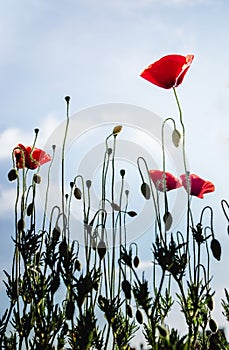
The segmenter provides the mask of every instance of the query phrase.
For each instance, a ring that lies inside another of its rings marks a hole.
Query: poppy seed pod
[[[16,169],[11,169],[8,174],[8,177],[9,181],[13,181],[17,179],[18,175],[18,173]]]
[[[70,96],[65,96],[65,101],[68,103],[70,100]]]
[[[87,180],[86,183],[87,188],[90,188],[92,183],[92,181],[91,180]]]
[[[61,232],[60,227],[57,225],[56,225],[53,230],[52,232],[52,236],[53,240],[57,242],[59,239]]]
[[[121,177],[124,177],[125,175],[125,170],[123,169],[121,169],[120,172]]]

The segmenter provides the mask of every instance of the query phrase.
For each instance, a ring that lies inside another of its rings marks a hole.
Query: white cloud
[[[0,189],[0,217],[4,218],[10,213],[14,214],[13,213],[13,210],[14,206],[16,193],[15,188],[11,188],[13,189]]]
[[[15,146],[19,143],[26,145],[32,145],[33,141],[34,134],[31,132],[25,131],[19,128],[8,128],[3,131],[0,135],[0,142],[1,146],[0,155],[0,159],[6,159],[11,157],[12,151]],[[41,127],[38,137],[37,146],[42,148],[42,146],[59,123],[56,117],[52,114],[50,114],[40,123]]]

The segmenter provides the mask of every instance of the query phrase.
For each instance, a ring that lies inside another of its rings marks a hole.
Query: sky
[[[41,147],[46,145],[51,136],[65,120],[66,108],[63,96],[71,95],[70,114],[75,121],[72,139],[83,132],[85,118],[87,119],[84,136],[80,141],[85,149],[82,159],[93,150],[93,142],[100,144],[93,130],[105,123],[113,123],[110,112],[116,110],[113,104],[119,104],[120,112],[127,106],[138,106],[141,117],[130,114],[132,107],[128,108],[124,118],[117,116],[115,122],[121,119],[124,123],[140,126],[155,136],[155,123],[169,116],[178,117],[178,112],[172,92],[154,86],[140,77],[141,71],[151,63],[167,54],[194,54],[195,58],[182,84],[177,90],[182,106],[184,122],[186,126],[186,149],[191,171],[214,183],[216,188],[215,194],[210,194],[202,201],[195,198],[195,206],[197,211],[205,205],[211,205],[215,212],[215,232],[223,247],[222,263],[213,262],[211,267],[214,276],[213,283],[216,290],[219,310],[224,288],[229,288],[229,279],[225,269],[229,262],[227,254],[228,238],[226,233],[227,223],[220,206],[220,200],[228,199],[229,187],[228,177],[229,169],[228,155],[229,151],[229,72],[228,68],[229,50],[227,43],[229,35],[229,4],[227,0],[85,0],[47,1],[43,0],[23,1],[10,0],[1,3],[0,20],[0,69],[1,85],[0,104],[1,108],[0,129],[0,216],[1,225],[0,268],[1,272],[9,262],[12,244],[11,238],[13,230],[12,213],[14,194],[14,186],[8,183],[7,174],[11,166],[11,151],[17,143],[31,144],[34,136],[33,131],[37,126],[40,130],[37,146]],[[149,153],[149,142],[138,135],[133,143]],[[220,325],[225,326],[225,321],[216,311],[216,316],[219,320]],[[142,110],[151,111],[154,115],[152,124],[149,115]],[[102,105],[103,117],[95,113]],[[139,243],[145,252],[144,237]],[[85,138],[91,129],[89,145]],[[121,137],[126,141],[129,136],[128,132]],[[87,117],[79,118],[85,109]]]

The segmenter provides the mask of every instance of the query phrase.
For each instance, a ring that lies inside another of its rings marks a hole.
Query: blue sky
[[[229,278],[221,273],[229,262],[227,255],[228,239],[226,235],[226,221],[220,209],[220,199],[228,199],[229,187],[228,179],[229,167],[228,159],[229,149],[229,72],[228,68],[229,52],[227,41],[229,34],[229,4],[227,0],[94,0],[68,0],[64,1],[26,0],[19,1],[11,0],[1,3],[0,20],[0,45],[1,49],[0,62],[1,89],[0,100],[1,111],[0,128],[0,213],[2,242],[0,249],[0,257],[1,271],[10,251],[10,218],[13,214],[10,210],[13,186],[7,182],[7,173],[10,167],[10,151],[19,141],[29,145],[33,139],[33,129],[38,126],[41,130],[38,145],[43,146],[56,126],[64,120],[65,112],[64,95],[71,95],[71,113],[73,114],[89,107],[109,103],[121,103],[139,106],[151,110],[162,118],[169,116],[177,117],[177,110],[172,92],[164,90],[152,85],[139,77],[140,72],[148,65],[162,56],[170,53],[195,54],[195,59],[181,86],[177,89],[181,101],[187,133],[187,153],[192,172],[212,181],[216,187],[216,193],[206,196],[205,203],[213,206],[216,213],[215,224],[218,238],[223,244],[224,255],[221,265],[214,262],[212,266],[215,286],[218,291],[218,297],[223,296],[223,287],[229,287]],[[198,208],[204,205],[202,201],[195,201]]]

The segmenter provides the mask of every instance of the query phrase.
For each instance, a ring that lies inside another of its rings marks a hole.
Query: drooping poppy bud
[[[114,127],[113,130],[113,135],[115,136],[119,133],[121,132],[122,128],[122,126],[120,125],[118,125]]]
[[[128,211],[127,213],[130,217],[134,217],[138,214],[134,211]]]
[[[180,142],[181,137],[180,132],[176,129],[174,129],[172,135],[172,141],[175,147],[178,147]]]
[[[139,257],[137,256],[135,256],[133,260],[134,267],[137,268],[139,264]]]
[[[141,324],[143,323],[143,318],[142,313],[138,308],[135,315],[135,316],[138,323]]]
[[[130,301],[131,297],[131,286],[128,280],[123,280],[122,283],[122,289],[125,295],[126,299],[129,299]]]
[[[211,242],[211,248],[213,255],[215,258],[216,259],[219,261],[220,261],[221,255],[221,246],[219,242],[219,241],[214,238],[213,238]]]
[[[36,184],[40,184],[41,182],[41,176],[38,174],[34,174],[33,176],[33,180]]]
[[[150,199],[150,188],[148,184],[144,182],[143,184],[142,182],[141,188],[141,192],[147,201],[148,200]]]
[[[133,316],[132,308],[128,303],[126,306],[126,312],[128,316],[128,317],[132,318]]]
[[[163,220],[165,224],[165,230],[167,231],[171,228],[172,222],[173,221],[172,216],[170,212],[166,212],[163,217]]]
[[[217,330],[217,326],[216,322],[212,319],[210,319],[209,322],[209,327],[210,329],[214,334]]]
[[[74,190],[74,195],[77,200],[80,200],[82,197],[82,193],[80,189],[76,187]]]
[[[33,212],[34,207],[34,203],[30,203],[27,208],[27,216],[31,216]]]
[[[18,175],[18,173],[16,169],[11,169],[8,174],[8,177],[9,181],[13,181],[17,179]]]

